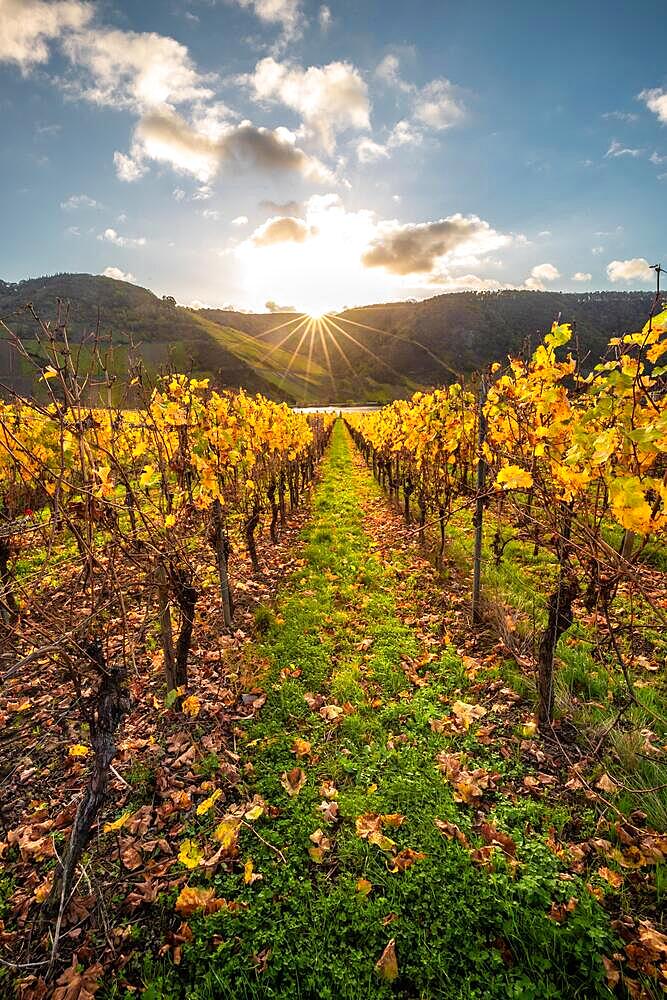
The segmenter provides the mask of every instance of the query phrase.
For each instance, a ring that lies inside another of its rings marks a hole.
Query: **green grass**
[[[509,778],[522,773],[518,764],[477,743],[473,728],[460,738],[433,733],[428,722],[447,713],[442,703],[459,696],[466,679],[456,654],[447,648],[430,667],[430,684],[413,690],[400,665],[405,656],[417,656],[422,648],[420,637],[402,622],[396,606],[395,573],[414,574],[398,555],[383,563],[373,555],[363,527],[362,501],[376,490],[368,475],[353,468],[347,436],[339,423],[314,501],[312,521],[304,533],[304,564],[288,583],[275,617],[263,616],[256,654],[272,664],[264,683],[268,700],[238,750],[254,769],[239,797],[259,794],[280,810],[276,817],[257,821],[258,840],[248,828],[241,831],[239,863],[214,876],[217,896],[247,903],[247,911],[189,918],[194,940],[185,944],[180,967],[147,954],[127,972],[144,982],[143,1000],[242,998],[366,1000],[373,997],[526,999],[608,997],[600,956],[616,947],[606,915],[579,878],[560,880],[560,863],[544,842],[549,828],[566,822],[540,803],[498,797],[489,817],[518,843],[520,864],[515,873],[499,858],[493,868],[475,867],[466,848],[441,836],[433,819],[455,821],[475,845],[474,810],[454,803],[451,788],[434,768],[434,758],[441,749],[466,750],[471,765],[497,769]],[[427,855],[403,873],[391,873],[388,855],[355,834],[355,818],[367,812],[405,814],[404,825],[387,831],[401,849],[409,847]],[[309,708],[303,696],[308,691],[347,705],[341,722],[334,726]],[[400,978],[390,985],[378,977],[373,966],[392,937],[396,942]],[[321,782],[327,780],[338,787],[340,822],[327,827],[319,810]],[[301,762],[308,779],[299,795],[290,799],[281,785],[280,775]],[[309,858],[310,836],[319,826],[333,843],[321,866]],[[552,902],[578,897],[577,908],[562,925],[547,917]],[[295,736],[312,742],[312,761],[297,762],[291,749]],[[240,863],[250,858],[263,879],[251,886],[243,883]],[[366,878],[374,886],[367,897],[355,891],[358,878]],[[106,986],[106,999],[126,996],[117,984]],[[407,581],[406,592],[421,585],[417,577]],[[207,884],[195,870],[189,884]],[[301,673],[280,680],[284,668]]]

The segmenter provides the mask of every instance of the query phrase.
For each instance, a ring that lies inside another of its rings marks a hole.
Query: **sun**
[[[311,309],[304,312],[310,320],[316,321],[320,320],[328,314],[328,311],[325,309]]]

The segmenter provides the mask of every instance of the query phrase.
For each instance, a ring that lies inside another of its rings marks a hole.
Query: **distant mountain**
[[[61,274],[12,284],[0,281],[0,317],[33,348],[36,322],[25,306],[30,302],[41,320],[55,319],[58,299],[68,304],[68,333],[85,355],[87,335],[96,329],[113,344],[112,366],[121,381],[131,357],[140,357],[154,372],[166,366],[210,375],[217,386],[240,386],[288,401],[306,403],[380,401],[409,394],[418,388],[449,381],[536,342],[556,318],[576,323],[575,345],[585,366],[591,367],[603,353],[610,337],[639,327],[645,321],[653,298],[649,292],[566,293],[519,291],[449,293],[421,301],[372,305],[348,310],[315,321],[296,313],[255,314],[229,310],[180,308],[169,296],[161,299],[148,290],[126,282],[84,274]],[[33,389],[31,373],[0,335],[0,382],[22,393]]]

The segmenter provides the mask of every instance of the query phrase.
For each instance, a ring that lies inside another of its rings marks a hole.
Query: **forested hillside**
[[[452,381],[455,375],[469,373],[496,359],[520,351],[530,337],[534,343],[556,318],[576,324],[575,346],[586,368],[596,363],[611,336],[639,327],[648,313],[653,295],[641,292],[566,293],[521,291],[448,293],[418,302],[411,301],[361,307],[328,316],[323,337],[318,326],[299,313],[260,314],[214,309],[194,310],[178,306],[172,297],[159,298],[148,290],[126,282],[84,274],[63,274],[11,284],[0,282],[0,314],[21,337],[29,341],[35,336],[35,320],[25,305],[30,302],[42,320],[55,319],[59,297],[69,304],[68,325],[73,341],[80,342],[97,329],[115,345],[112,367],[119,376],[127,371],[130,353],[141,357],[149,368],[156,370],[170,363],[177,368],[211,376],[219,386],[238,386],[287,401],[306,403],[380,401],[411,394],[416,388]],[[0,381],[22,392],[30,391],[31,379],[26,367],[19,365],[8,345],[0,342]]]

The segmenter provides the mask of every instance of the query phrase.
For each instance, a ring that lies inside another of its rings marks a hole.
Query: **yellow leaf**
[[[264,877],[260,874],[254,872],[252,859],[250,858],[244,863],[244,884],[252,884],[256,881],[260,880]]]
[[[43,380],[48,380],[57,377],[58,373],[52,366],[48,366],[43,372],[41,378]]]
[[[609,494],[612,508],[614,515],[621,525],[628,530],[647,535],[651,530],[651,509],[648,503],[640,480],[635,475],[613,479],[609,485]]]
[[[204,856],[202,852],[195,841],[187,838],[182,844],[178,856],[178,860],[189,869],[193,869],[199,866]]]
[[[501,469],[496,478],[496,484],[505,490],[514,489],[529,489],[533,484],[533,480],[532,475],[528,472],[515,465],[509,465]]]
[[[364,878],[360,878],[356,884],[356,890],[359,894],[364,896],[368,896],[371,891],[373,887],[371,882]]]
[[[206,914],[212,913],[227,906],[226,900],[216,898],[214,889],[185,886],[181,891],[176,901],[175,908],[177,913],[182,916],[188,916],[201,909]]]
[[[68,755],[72,757],[83,757],[87,756],[90,752],[90,748],[86,746],[79,744],[75,744],[69,748]]]
[[[175,515],[169,513],[165,518],[164,524],[167,529],[174,527],[176,520]]]
[[[198,699],[195,695],[191,695],[183,701],[182,708],[183,713],[188,716],[193,718],[197,717],[200,711],[200,703]]]
[[[215,806],[215,804],[222,794],[221,789],[216,789],[213,794],[199,804],[196,811],[198,816],[202,816]]]
[[[486,714],[486,709],[479,705],[473,705],[460,701],[456,701],[452,706],[452,712],[463,726],[465,730],[468,730],[473,721],[482,717]]]
[[[298,757],[303,757],[308,755],[311,751],[311,744],[309,741],[296,737],[292,746],[292,752]]]
[[[257,804],[246,811],[245,815],[245,819],[250,822],[253,822],[262,816],[264,812],[264,808],[261,804]]]
[[[216,829],[213,835],[214,839],[219,842],[224,850],[232,850],[236,847],[241,820],[236,817],[229,817],[222,820]]]
[[[145,487],[149,485],[153,478],[155,474],[155,470],[154,466],[150,465],[146,465],[144,469],[139,478],[139,483],[141,487]]]
[[[105,823],[103,829],[103,833],[113,832],[122,828],[132,816],[133,812],[131,810],[124,813],[116,820],[112,822]]]

